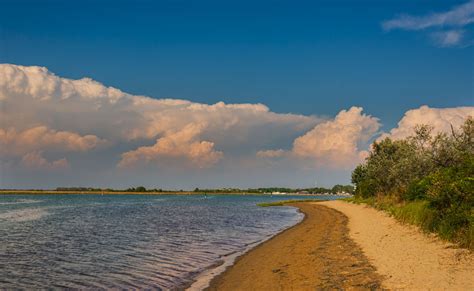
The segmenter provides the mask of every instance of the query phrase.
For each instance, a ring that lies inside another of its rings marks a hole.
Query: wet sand
[[[349,237],[348,218],[340,212],[317,203],[295,203],[290,205],[298,207],[305,215],[304,220],[299,224],[283,232],[266,242],[258,246],[238,259],[234,265],[223,273],[212,280],[208,290],[311,290],[324,288],[335,289],[374,289],[380,287],[383,277],[376,273],[376,269],[370,263],[360,247]]]
[[[434,235],[423,234],[417,227],[400,223],[383,212],[363,205],[356,205],[341,201],[325,201],[323,202],[295,203],[290,205],[297,207],[307,216],[301,223],[285,231],[240,257],[233,266],[211,281],[210,290],[303,290],[326,289],[369,289],[436,290],[474,290],[474,255],[466,249],[461,249],[450,243],[444,242]]]

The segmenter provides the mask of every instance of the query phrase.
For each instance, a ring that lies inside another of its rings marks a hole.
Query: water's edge
[[[153,197],[142,195],[124,196],[78,195],[41,195],[34,199],[24,195],[1,196],[0,207],[0,254],[0,289],[17,288],[50,288],[105,289],[124,288],[172,290],[201,290],[214,283],[231,266],[237,264],[242,257],[283,232],[293,228],[304,220],[304,214],[296,207],[289,206],[264,208],[258,207],[257,203],[281,201],[281,197],[225,196],[213,195],[208,197],[194,196],[183,198],[179,196]],[[322,200],[334,197],[308,197]]]
[[[293,225],[281,229],[277,231],[273,234],[259,241],[249,244],[244,250],[233,253],[226,256],[219,262],[217,262],[217,265],[211,267],[198,274],[189,285],[183,287],[183,289],[187,291],[198,291],[203,290],[209,287],[212,280],[223,273],[234,264],[237,260],[239,258],[258,246],[270,240],[283,232],[300,224],[305,219],[305,214],[300,211],[297,207],[291,207],[296,209],[299,217],[298,218]]]

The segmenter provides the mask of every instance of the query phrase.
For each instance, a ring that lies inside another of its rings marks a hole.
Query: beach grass
[[[430,207],[428,200],[419,200],[401,203],[387,197],[376,199],[375,197],[365,198],[352,197],[343,199],[345,201],[358,204],[366,204],[378,209],[386,212],[395,218],[400,222],[418,226],[426,233],[435,233],[442,239],[456,243],[471,250],[474,250],[474,229],[471,222],[470,227],[460,232],[455,232],[451,226],[452,223],[455,223],[451,217],[439,217],[434,209]]]

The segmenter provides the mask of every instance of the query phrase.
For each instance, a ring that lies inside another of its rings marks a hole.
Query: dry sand
[[[298,290],[333,289],[374,289],[380,287],[382,277],[375,272],[375,268],[370,264],[359,246],[349,239],[347,225],[348,219],[344,214],[329,208],[312,203],[294,203],[305,215],[305,219],[299,224],[283,232],[266,242],[258,246],[238,259],[234,265],[212,281],[209,290]]]
[[[317,204],[328,206],[341,212],[349,218],[349,235],[362,249],[372,265],[376,267],[378,273],[386,278],[382,281],[382,286],[389,289],[421,289],[474,290],[474,261],[473,254],[466,250],[456,248],[451,244],[444,242],[432,235],[423,234],[419,229],[413,226],[403,225],[393,218],[382,212],[366,206],[352,204],[341,201],[327,201]]]
[[[352,204],[341,201],[328,201],[315,203],[301,203],[289,204],[299,208],[305,215],[305,219],[299,224],[285,231],[253,249],[238,259],[234,265],[212,280],[209,290],[304,290],[327,289],[367,289],[454,290],[474,290],[474,261],[473,254],[467,250],[457,248],[451,244],[442,241],[433,235],[426,235],[414,226],[403,225],[383,212],[365,206]]]

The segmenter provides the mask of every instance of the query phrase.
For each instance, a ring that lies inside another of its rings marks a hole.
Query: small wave
[[[49,214],[49,212],[44,209],[40,208],[26,208],[28,209],[24,209],[8,211],[4,213],[0,214],[0,220],[4,220],[12,222],[20,222],[37,220]]]
[[[15,201],[4,202],[0,202],[0,205],[8,205],[23,204],[27,204],[43,202],[41,200],[25,199],[19,199]]]

